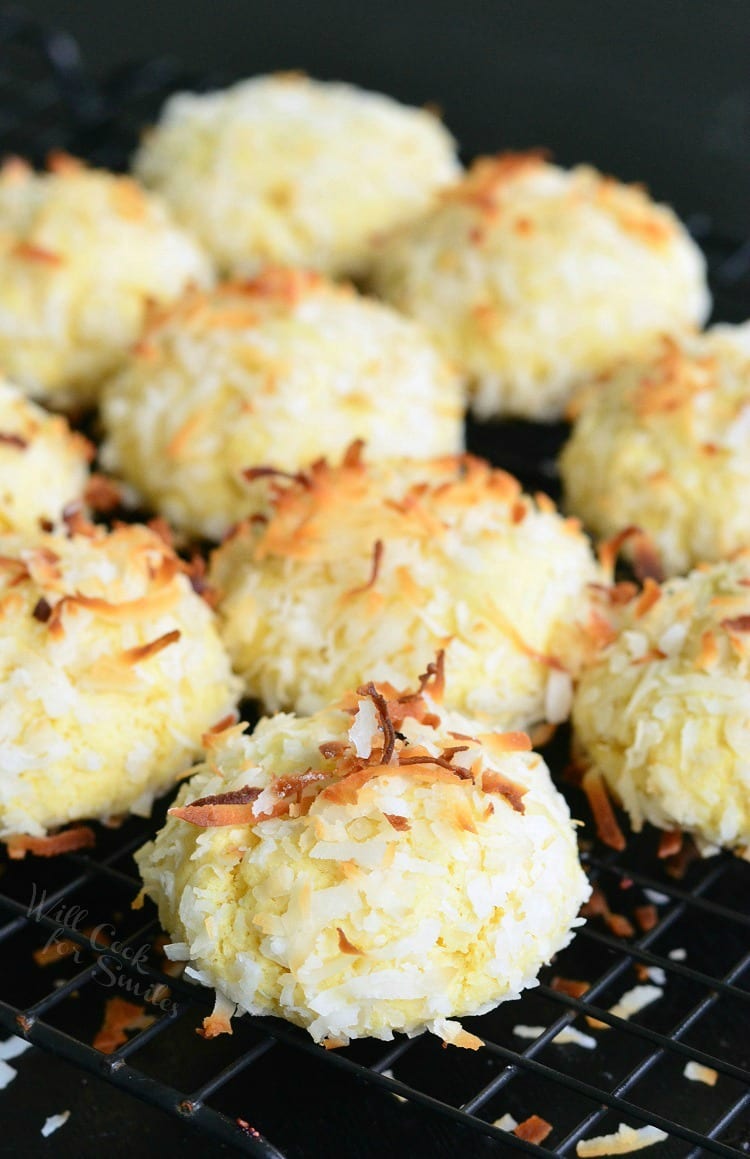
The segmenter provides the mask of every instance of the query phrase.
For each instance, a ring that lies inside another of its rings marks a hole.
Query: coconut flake
[[[406,1103],[408,1100],[403,1096],[391,1090],[390,1094],[397,1100],[402,1103]],[[383,1076],[395,1080],[395,1076],[392,1069],[388,1068],[381,1072]]]
[[[518,1037],[528,1039],[536,1039],[546,1031],[546,1027],[542,1026],[532,1026],[519,1024],[513,1027],[512,1033]]]
[[[19,1056],[32,1046],[30,1042],[17,1036],[12,1036],[8,1039],[0,1042],[0,1060],[9,1060]]]
[[[714,1069],[691,1060],[686,1065],[683,1072],[684,1076],[689,1080],[703,1083],[711,1087],[715,1086],[718,1078],[718,1072]]]
[[[669,896],[661,892],[647,888],[643,892],[647,899],[653,904],[659,906],[667,903],[671,900]]]
[[[639,985],[626,992],[616,1004],[610,1008],[609,1013],[622,1019],[627,1020],[658,999],[663,995],[663,988],[653,985]]]
[[[348,738],[354,748],[356,756],[360,758],[368,759],[372,752],[372,739],[377,735],[379,723],[376,705],[370,697],[358,700],[358,707],[352,726],[348,732]]]
[[[621,1122],[616,1133],[579,1141],[576,1147],[576,1152],[580,1159],[594,1159],[601,1156],[609,1156],[626,1154],[640,1150],[665,1140],[668,1136],[666,1132],[653,1126],[645,1126],[639,1129],[634,1129]]]
[[[678,947],[669,951],[668,956],[672,961],[684,961],[687,957],[687,952],[684,948]]]
[[[507,1132],[513,1132],[518,1125],[518,1123],[511,1114],[506,1112],[498,1119],[493,1122],[493,1126]]]
[[[165,956],[169,961],[182,962],[190,960],[190,949],[188,944],[184,942],[167,943],[163,947],[163,952]]]
[[[15,1078],[18,1075],[16,1069],[10,1066],[7,1062],[0,1060],[0,1091],[6,1089]]]
[[[553,1044],[558,1045],[564,1045],[570,1043],[589,1049],[595,1049],[597,1045],[597,1041],[594,1037],[584,1033],[573,1026],[567,1026],[560,1031],[552,1040]]]
[[[571,713],[573,697],[573,686],[570,674],[564,670],[551,668],[548,676],[545,693],[545,715],[548,722],[552,724],[559,724],[567,720]]]
[[[67,1122],[70,1116],[71,1111],[67,1110],[63,1112],[48,1117],[41,1129],[41,1135],[46,1138],[51,1135]]]
[[[484,1046],[484,1041],[477,1036],[465,1031],[459,1021],[447,1019],[436,1019],[429,1026],[430,1031],[438,1037],[445,1043],[466,1049],[477,1050]]]

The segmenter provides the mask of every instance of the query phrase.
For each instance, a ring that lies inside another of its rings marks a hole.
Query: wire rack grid
[[[8,862],[0,868],[0,954],[5,980],[0,986],[0,1025],[251,1156],[274,1157],[337,1152],[332,1138],[338,1125],[372,1118],[381,1132],[371,1154],[382,1151],[384,1141],[445,1119],[463,1127],[471,1155],[496,1155],[504,1149],[530,1154],[573,1155],[580,1140],[615,1130],[619,1122],[662,1128],[667,1137],[657,1150],[661,1158],[750,1153],[750,866],[726,855],[683,866],[683,877],[657,858],[654,834],[632,837],[621,855],[604,849],[592,839],[588,808],[578,791],[562,784],[576,815],[587,820],[581,851],[591,877],[621,921],[615,933],[602,917],[592,918],[524,998],[464,1024],[486,1042],[477,1053],[442,1048],[430,1035],[387,1043],[364,1041],[337,1052],[324,1052],[299,1030],[272,1019],[241,1019],[232,1036],[204,1043],[194,1033],[213,998],[201,988],[167,972],[153,908],[133,912],[129,905],[140,887],[131,853],[158,827],[165,805],[149,823],[132,819],[117,831],[100,830],[95,851],[46,861]],[[39,162],[51,149],[66,148],[96,163],[122,169],[142,127],[152,119],[165,96],[179,87],[207,88],[219,78],[186,76],[174,60],[154,60],[94,83],[71,37],[40,28],[18,9],[0,11],[0,153],[18,152]],[[469,428],[470,447],[518,474],[525,486],[555,492],[554,458],[561,430],[506,424]],[[711,222],[698,216],[689,223],[707,254],[718,319],[737,322],[750,314],[750,244],[722,237]],[[118,996],[145,1007],[148,1022],[110,1054],[92,1046],[109,1000]],[[527,1142],[494,1125],[506,1113],[521,1121],[537,1113],[553,1125],[542,1145]],[[623,993],[638,984],[655,985],[659,996],[630,1020],[611,1011]],[[716,1072],[715,1086],[689,1081],[683,1071],[691,1060]],[[553,770],[564,767],[567,741],[563,734],[547,755]],[[571,1028],[595,1042],[595,1047],[555,1040]],[[560,977],[588,982],[587,991],[560,989]],[[295,1091],[295,1114],[290,1116],[285,1092]]]

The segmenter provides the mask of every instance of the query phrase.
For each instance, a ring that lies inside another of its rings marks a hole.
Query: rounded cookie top
[[[159,123],[146,137],[135,159],[135,171],[147,185],[161,191],[180,221],[197,234],[225,273],[254,274],[268,264],[299,265],[333,275],[360,273],[370,262],[373,235],[408,220],[427,206],[433,190],[455,179],[460,170],[452,137],[429,111],[404,106],[391,98],[343,84],[318,82],[296,74],[282,74],[249,79],[222,91],[201,95],[181,93],[168,100]]]
[[[524,727],[542,720],[564,720],[569,707],[571,681],[592,642],[588,632],[601,573],[577,521],[562,519],[547,496],[527,497],[513,477],[472,456],[416,461],[365,462],[356,443],[337,467],[322,461],[293,479],[272,475],[256,482],[265,485],[265,510],[237,529],[213,555],[209,576],[219,592],[219,612],[224,638],[249,695],[260,698],[269,709],[293,707],[302,713],[317,710],[369,675],[400,685],[410,685],[436,650],[445,648],[448,679],[447,705],[501,727]]]
[[[44,534],[34,537],[0,536],[0,727],[4,755],[0,777],[0,834],[12,842],[20,833],[40,837],[46,830],[81,818],[103,818],[129,811],[148,813],[153,796],[167,789],[200,750],[201,733],[232,710],[238,691],[209,606],[195,592],[184,566],[154,530],[138,525],[122,526],[109,533],[77,519],[69,535]]]
[[[568,809],[524,734],[482,734],[475,723],[440,708],[441,669],[434,663],[415,694],[370,683],[308,719],[279,714],[262,721],[248,738],[239,726],[211,739],[208,760],[183,787],[164,829],[136,855],[147,893],[158,903],[161,922],[174,941],[170,954],[190,961],[191,974],[218,991],[217,1009],[203,1024],[208,1036],[226,1031],[234,1007],[257,1014],[280,1014],[331,1046],[366,1035],[389,1039],[395,1030],[413,1034],[426,1027],[459,1045],[481,1045],[450,1019],[484,1011],[533,983],[539,967],[567,942],[590,887],[580,867]]]
[[[750,801],[747,790],[747,770],[750,765],[750,560],[747,551],[733,561],[697,569],[687,577],[671,579],[660,587],[650,580],[642,592],[624,606],[618,636],[582,676],[574,699],[573,722],[582,760],[603,777],[638,829],[647,821],[665,830],[681,829],[694,834],[701,848],[712,853],[719,846],[741,849],[750,844]]]
[[[750,322],[740,326],[720,325],[699,336],[659,339],[643,360],[625,362],[607,377],[584,390],[574,403],[574,429],[559,461],[568,506],[594,533],[608,537],[634,524],[647,534],[660,558],[664,575],[678,574],[703,561],[717,561],[750,543],[750,330]]]
[[[85,438],[73,431],[62,416],[50,414],[32,402],[18,388],[0,378],[0,533],[15,531],[29,533],[58,522],[69,505],[83,500],[89,478],[88,466],[93,454],[93,447]]]
[[[142,190],[131,178],[91,169],[67,155],[52,155],[48,172],[36,173],[20,159],[12,159],[0,169],[0,366],[29,393],[64,408],[95,401],[101,380],[118,365],[141,330],[149,303],[173,301],[189,283],[208,285],[212,277],[209,264],[196,242],[174,224],[159,198]]]
[[[460,377],[443,360],[421,328],[385,306],[308,272],[274,269],[249,282],[224,284],[210,294],[191,293],[175,306],[154,317],[128,366],[104,389],[103,417],[107,435],[102,462],[123,475],[151,504],[181,528],[216,539],[255,508],[243,471],[266,465],[295,472],[321,455],[341,453],[354,437],[365,438],[374,456],[412,455],[420,457],[459,451],[463,446],[464,393]]]
[[[529,153],[477,159],[464,179],[440,195],[432,211],[384,241],[374,268],[373,286],[380,295],[426,324],[446,353],[468,372],[474,382],[474,406],[478,416],[513,415],[542,420],[560,418],[575,387],[646,346],[658,332],[680,330],[703,322],[709,310],[704,258],[670,208],[655,204],[641,188],[624,185],[583,165],[567,171],[547,163],[540,153]]]

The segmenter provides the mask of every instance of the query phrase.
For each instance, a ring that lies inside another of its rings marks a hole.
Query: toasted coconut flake
[[[506,753],[531,751],[531,741],[527,733],[518,731],[509,732],[480,733],[478,739],[495,753],[501,754]]]
[[[720,626],[731,634],[737,633],[740,634],[750,632],[750,614],[744,614],[736,617],[724,619],[720,622]]]
[[[557,733],[558,725],[550,723],[540,723],[531,728],[528,733],[532,749],[542,748],[552,740]]]
[[[628,541],[642,534],[641,529],[634,525],[629,525],[611,538],[600,543],[597,552],[600,564],[607,575],[613,578],[617,559],[621,550]]]
[[[487,769],[482,772],[481,782],[483,791],[499,795],[505,799],[514,811],[521,814],[525,813],[524,797],[528,791],[526,787],[519,785],[495,770]]]
[[[634,1129],[621,1122],[616,1133],[579,1141],[576,1146],[576,1153],[579,1159],[597,1159],[604,1156],[613,1156],[631,1153],[648,1147],[665,1140],[668,1136],[663,1130],[650,1126]]]
[[[477,1036],[465,1030],[458,1021],[449,1019],[437,1019],[428,1027],[434,1034],[442,1039],[444,1045],[453,1045],[461,1048],[475,1051],[484,1046],[484,1041]]]
[[[196,1034],[208,1040],[224,1034],[233,1035],[231,1020],[236,1011],[236,1005],[217,990],[213,1012],[203,1020],[202,1026],[196,1029]]]
[[[624,850],[626,845],[625,839],[617,821],[603,778],[597,771],[589,769],[584,775],[582,785],[594,818],[597,834],[603,843],[618,851]]]
[[[143,645],[129,649],[122,653],[122,659],[127,663],[133,665],[145,662],[162,651],[170,645],[179,641],[182,634],[180,630],[172,630],[155,639]]]
[[[649,575],[645,580],[642,592],[635,604],[634,615],[638,618],[642,617],[661,597],[661,589],[658,583],[652,578]]]
[[[641,532],[634,540],[633,549],[633,569],[638,579],[644,582],[649,578],[658,583],[664,582],[665,576],[665,571],[661,556],[655,544],[645,533]]]
[[[346,598],[352,597],[363,594],[371,590],[375,586],[380,570],[384,553],[384,544],[381,539],[377,539],[373,546],[373,552],[370,577],[364,585],[352,589],[346,594]]]
[[[633,925],[624,915],[610,911],[605,915],[605,922],[613,935],[620,938],[628,938],[633,936],[635,932]]]
[[[58,267],[64,265],[64,258],[59,254],[43,247],[27,242],[20,242],[13,247],[13,255],[22,260],[45,265]]]
[[[340,952],[349,955],[360,956],[365,953],[351,942],[341,928],[337,926],[338,941],[338,945]]]
[[[23,452],[29,445],[29,441],[18,434],[14,433],[0,432],[0,445],[7,446]]]
[[[395,746],[395,728],[389,712],[388,702],[372,681],[357,690],[358,695],[369,697],[373,702],[377,711],[383,735],[383,749],[380,762],[384,765],[389,764],[394,754]]]
[[[551,988],[556,991],[567,995],[574,998],[581,998],[590,988],[591,983],[581,980],[570,979],[560,976],[554,976],[551,982]]]
[[[147,1028],[155,1022],[155,1017],[146,1013],[143,1006],[116,996],[106,1001],[104,1022],[93,1040],[93,1048],[104,1054],[111,1054],[127,1041],[127,1032]]]
[[[684,1076],[689,1080],[703,1083],[711,1087],[715,1086],[718,1079],[718,1072],[714,1069],[692,1060],[686,1064],[683,1072]]]
[[[625,916],[611,911],[605,895],[598,886],[594,886],[591,896],[581,909],[581,915],[585,917],[601,916],[612,933],[618,937],[631,937],[635,932],[631,923]]]
[[[537,1145],[541,1143],[550,1134],[553,1129],[552,1125],[542,1118],[536,1115],[531,1115],[514,1129],[513,1134],[525,1141]]]
[[[385,813],[384,815],[393,829],[399,832],[409,831],[411,828],[411,824],[407,818],[396,814]]]
[[[658,914],[655,906],[651,904],[640,906],[635,908],[635,916],[639,926],[643,932],[648,932],[656,927],[658,920]]]
[[[435,701],[442,701],[445,688],[445,652],[443,648],[437,652],[435,661],[429,663],[424,673],[420,676],[416,695],[420,696],[427,692]]]
[[[102,474],[95,473],[90,476],[85,488],[84,495],[84,502],[95,511],[102,513],[108,513],[122,504],[123,500],[123,491],[121,486],[114,480]]]
[[[700,651],[696,660],[696,667],[702,671],[710,671],[717,665],[719,658],[718,646],[715,634],[709,628],[701,634],[701,646]]]
[[[44,968],[72,955],[78,950],[85,948],[71,938],[66,937],[53,940],[48,944],[33,951],[32,957],[37,966]],[[93,946],[93,941],[100,945],[106,946],[110,944],[111,940],[107,933],[100,927],[88,926],[83,928],[81,932]]]
[[[94,847],[96,838],[94,832],[90,827],[82,825],[72,827],[55,834],[49,834],[40,838],[22,834],[9,837],[6,841],[9,857],[16,860],[23,859],[27,853],[42,857],[51,857],[85,848]]]
[[[681,851],[683,844],[683,833],[679,830],[673,830],[669,831],[665,831],[660,835],[657,855],[659,859],[664,859],[669,858],[677,854]]]
[[[169,809],[169,815],[202,828],[208,828],[250,824],[257,819],[253,811],[253,804],[261,794],[261,789],[247,786],[241,789],[202,798],[182,807]]]

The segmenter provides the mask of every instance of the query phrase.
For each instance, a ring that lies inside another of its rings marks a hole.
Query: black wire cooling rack
[[[95,852],[0,865],[0,1025],[248,1155],[351,1155],[337,1131],[362,1121],[365,1104],[383,1131],[366,1154],[381,1154],[382,1140],[446,1118],[464,1127],[462,1155],[497,1155],[505,1149],[535,1154],[574,1155],[578,1141],[616,1130],[618,1123],[661,1128],[668,1136],[653,1153],[661,1159],[712,1154],[737,1157],[750,1151],[750,866],[727,856],[677,865],[658,860],[654,833],[629,838],[626,851],[618,855],[596,844],[585,799],[562,782],[576,816],[586,819],[581,854],[609,912],[591,919],[524,998],[464,1024],[486,1041],[477,1053],[442,1047],[431,1035],[382,1043],[368,1040],[328,1054],[292,1026],[270,1019],[239,1019],[231,1036],[204,1043],[194,1033],[211,1003],[210,993],[164,971],[153,908],[130,909],[139,886],[131,853],[158,827],[165,806],[149,823],[130,818],[119,831],[100,829]],[[40,160],[53,148],[64,148],[116,169],[123,167],[139,133],[169,92],[182,86],[207,87],[216,79],[187,76],[173,60],[154,60],[94,84],[70,36],[42,30],[18,10],[0,12],[0,149]],[[470,428],[470,446],[519,474],[526,487],[556,491],[553,463],[560,430],[511,424]],[[723,238],[710,221],[695,217],[690,224],[708,255],[717,318],[736,322],[750,315],[750,245]],[[92,1046],[113,996],[144,1006],[149,1019],[109,1055]],[[521,1121],[536,1113],[552,1124],[552,1132],[537,1146],[492,1125],[506,1113]],[[628,1021],[609,1010],[638,983],[658,988],[658,997]],[[691,1060],[715,1071],[715,1085],[689,1080],[683,1072]],[[595,1039],[595,1048],[554,1041],[569,1026]],[[553,770],[564,768],[567,741],[563,735],[547,755]],[[560,987],[558,978],[586,981],[590,988]]]

